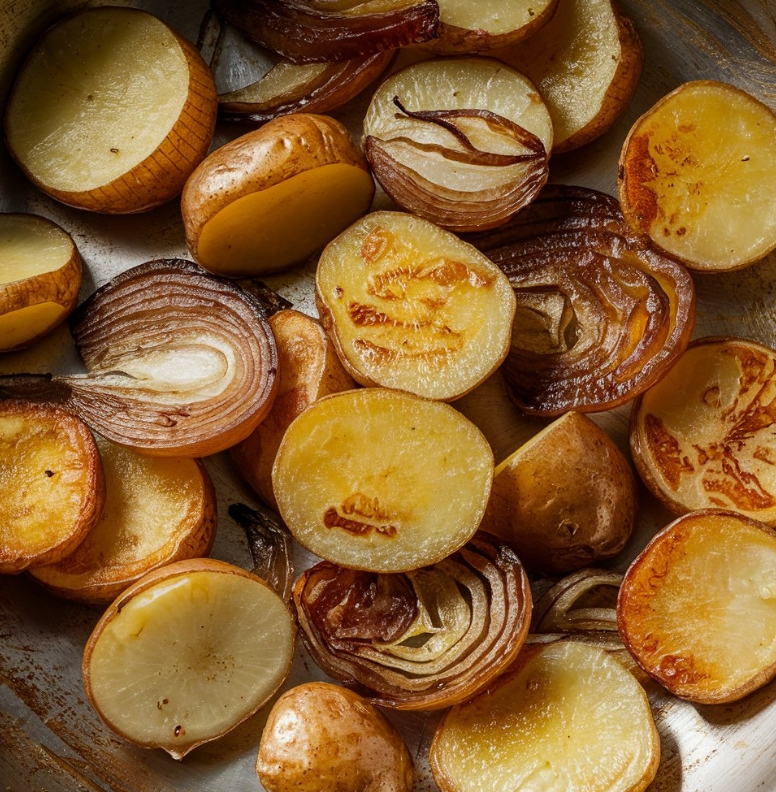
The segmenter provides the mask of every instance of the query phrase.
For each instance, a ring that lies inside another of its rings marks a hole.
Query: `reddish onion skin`
[[[491,681],[513,661],[528,636],[532,605],[528,576],[511,548],[481,530],[467,545],[438,564],[408,573],[388,574],[353,571],[324,560],[303,573],[294,586],[294,601],[303,639],[314,660],[328,674],[342,683],[361,687],[373,704],[398,710],[434,710],[467,700]],[[438,659],[396,666],[396,657],[389,657],[389,642],[399,641],[421,607],[412,583],[413,576],[430,572],[447,578],[458,591],[468,590],[462,599],[470,597],[471,625]]]
[[[227,22],[242,30],[252,39],[295,63],[306,63],[345,60],[380,51],[390,50],[435,39],[438,35],[439,9],[436,0],[394,3],[395,9],[377,13],[345,13],[318,8],[323,4],[308,0],[215,0],[215,7]]]
[[[629,229],[614,198],[582,187],[546,186],[536,201],[495,232],[465,236],[507,274],[518,301],[512,347],[502,368],[510,398],[524,412],[550,418],[569,411],[590,412],[606,410],[628,402],[657,382],[686,348],[695,322],[695,288],[687,268],[636,237]]]
[[[68,404],[92,429],[112,441],[150,455],[199,457],[220,451],[247,437],[266,415],[276,394],[278,357],[274,337],[258,301],[234,283],[208,274],[191,261],[173,259],[148,262],[123,272],[92,294],[71,317],[71,333],[90,374],[56,378],[70,389]]]

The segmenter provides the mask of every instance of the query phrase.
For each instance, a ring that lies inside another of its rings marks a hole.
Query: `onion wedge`
[[[502,268],[512,284],[518,303],[511,348],[502,369],[511,399],[525,413],[556,417],[570,410],[596,413],[625,403],[656,383],[686,348],[694,325],[695,291],[691,277],[684,266],[639,240],[627,227],[615,199],[583,188],[551,186],[529,207],[496,233],[472,235],[466,238]]]
[[[271,407],[276,392],[278,356],[274,338],[259,303],[238,285],[207,274],[191,262],[176,259],[151,261],[125,271],[100,288],[78,308],[71,319],[71,332],[89,373],[85,375],[10,379],[0,396],[18,395],[20,387],[38,401],[59,401],[81,417],[97,433],[114,442],[150,455],[199,457],[215,453],[239,442],[252,432]]]
[[[340,681],[357,681],[371,690],[374,704],[401,710],[425,710],[442,708],[468,699],[511,664],[526,639],[531,615],[531,594],[527,576],[513,551],[481,531],[463,548],[437,564],[402,574],[384,574],[354,571],[323,561],[305,572],[295,584],[294,598],[303,638],[315,661],[329,674]]]
[[[216,0],[215,6],[227,22],[242,30],[252,39],[296,63],[344,60],[380,51],[391,50],[436,38],[439,21],[439,10],[436,0],[342,0],[333,3],[329,0]]]

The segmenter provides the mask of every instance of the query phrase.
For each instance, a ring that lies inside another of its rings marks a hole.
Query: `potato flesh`
[[[187,62],[172,32],[156,18],[127,9],[110,8],[98,13],[81,14],[51,29],[42,48],[35,51],[20,74],[7,111],[7,133],[10,146],[25,167],[44,184],[56,190],[81,192],[107,185],[136,166],[155,151],[178,120],[188,95],[189,73]]]
[[[645,693],[631,673],[603,650],[570,641],[522,650],[513,670],[491,689],[465,704],[455,707],[440,725],[432,743],[431,758],[435,779],[443,792],[491,792],[498,790],[541,792],[565,792],[574,789],[590,792],[633,792],[647,788],[657,769],[660,744]]]
[[[422,61],[402,70],[385,80],[375,93],[364,120],[364,133],[385,140],[406,136],[419,143],[450,143],[450,133],[435,124],[421,124],[396,110],[392,97],[397,96],[404,107],[411,112],[434,110],[489,110],[525,128],[540,139],[548,152],[552,146],[553,128],[548,111],[532,83],[509,66],[489,58],[451,58]],[[485,125],[472,125],[470,140],[478,149],[495,153],[514,153],[514,142],[503,135],[495,136]],[[446,165],[447,172],[455,172],[452,163]]]
[[[215,514],[202,469],[194,459],[148,457],[97,437],[106,480],[106,499],[101,518],[76,550],[55,564],[36,568],[33,572],[34,577],[60,594],[90,601],[110,601],[143,573],[163,563],[181,558],[207,554],[215,534]]]
[[[680,697],[707,703],[735,700],[774,676],[776,663],[776,534],[732,513],[696,512],[674,523],[654,540],[628,570],[621,589],[618,618],[624,642],[643,669]]]
[[[514,294],[504,274],[484,256],[450,233],[421,218],[398,212],[377,212],[366,216],[330,243],[320,257],[316,278],[316,288],[324,325],[335,340],[337,349],[358,382],[402,389],[427,397],[445,400],[458,398],[478,385],[498,366],[508,352],[515,306]]]
[[[15,310],[0,316],[0,336],[3,349],[12,349],[24,345],[29,341],[31,336],[36,337],[45,333],[62,322],[69,312],[62,305],[52,302],[48,302],[29,306]]]
[[[549,3],[545,0],[538,2],[531,0],[482,0],[474,4],[470,0],[440,0],[440,22],[469,30],[484,31],[492,35],[506,34],[520,29],[532,22],[537,14],[541,14]]]
[[[198,743],[219,736],[252,712],[274,692],[285,677],[292,658],[295,632],[290,614],[280,598],[258,579],[236,574],[196,570],[164,578],[126,600],[99,631],[88,659],[90,697],[103,719],[126,738],[148,747],[161,747],[178,758]]]
[[[776,524],[776,471],[771,461],[773,450],[773,420],[770,415],[772,394],[776,381],[776,352],[749,341],[711,339],[707,342],[693,344],[659,383],[643,395],[634,413],[631,442],[636,463],[650,489],[676,513],[706,508],[730,508],[770,524]]]
[[[198,243],[199,260],[204,266],[227,276],[250,275],[275,271],[304,260],[335,236],[368,208],[374,188],[371,176],[363,169],[349,164],[330,164],[304,171],[261,191],[250,193],[230,203],[205,224]]]
[[[0,283],[11,283],[58,270],[67,264],[74,253],[74,245],[72,239],[57,226],[38,217],[15,214],[0,215]]]
[[[549,22],[506,55],[505,59],[524,72],[535,84],[547,105],[555,131],[554,146],[558,147],[600,113],[621,59],[621,46],[616,17],[610,0],[560,0],[559,5]]]
[[[769,108],[742,91],[721,83],[706,81],[686,84],[664,98],[635,124],[623,152],[625,182],[620,186],[625,216],[648,234],[658,247],[686,262],[691,268],[712,271],[734,269],[757,260],[776,247],[776,204],[770,199],[776,186],[776,116]]]
[[[381,572],[400,572],[435,563],[461,547],[476,532],[490,494],[493,466],[492,452],[477,428],[449,406],[383,388],[367,388],[324,397],[297,418],[288,428],[273,466],[273,485],[280,512],[295,538],[313,553],[343,566]]]

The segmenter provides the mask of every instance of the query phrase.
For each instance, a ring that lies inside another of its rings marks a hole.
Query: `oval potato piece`
[[[369,209],[375,190],[374,182],[363,154],[340,122],[327,116],[304,113],[294,113],[273,119],[258,129],[243,135],[212,152],[191,175],[183,190],[181,207],[187,244],[195,260],[210,272],[230,277],[251,276],[284,270],[301,262],[323,246]]]
[[[215,489],[204,466],[199,460],[184,458],[158,458],[146,456],[98,437],[97,441],[106,481],[106,499],[101,518],[76,550],[55,563],[30,569],[31,575],[53,593],[66,598],[93,603],[109,603],[145,573],[157,567],[174,561],[208,555],[215,539],[217,522]]]
[[[493,454],[481,430],[449,405],[386,388],[364,388],[324,397],[298,416],[287,429],[275,460],[271,479],[281,516],[296,539],[312,553],[341,566],[377,572],[401,572],[433,564],[463,546],[475,533],[484,513],[492,485]]]
[[[270,316],[268,320],[277,345],[279,380],[277,396],[268,415],[249,436],[231,449],[231,456],[240,473],[266,504],[278,509],[272,485],[272,466],[285,431],[294,419],[322,396],[354,388],[356,384],[344,368],[321,324],[317,320],[292,309],[284,309]]]
[[[563,574],[617,555],[624,547],[632,532],[635,523],[638,495],[635,475],[621,451],[601,428],[581,413],[569,412],[546,427],[496,467],[492,492],[482,527],[510,544],[528,568],[551,574]]]
[[[54,562],[72,552],[87,536],[99,519],[105,503],[105,478],[97,446],[88,427],[76,416],[54,405],[29,403],[18,400],[0,401],[0,525],[3,529],[0,538],[0,573],[17,573],[33,566]]]
[[[396,388],[429,398],[452,402],[484,381],[499,366],[508,353],[516,303],[514,293],[504,273],[484,255],[449,232],[425,220],[406,213],[385,211],[372,213],[359,220],[327,245],[319,260],[316,275],[316,302],[322,323],[346,369],[359,384]]]
[[[257,775],[266,792],[318,792],[329,789],[341,792],[363,792],[368,789],[383,792],[409,792],[412,786],[413,768],[411,757],[399,733],[381,712],[363,697],[348,689],[326,682],[306,682],[287,691],[273,705],[262,733],[256,764]]]
[[[641,668],[676,696],[700,703],[714,704],[734,702],[768,682],[776,675],[776,584],[773,577],[776,566],[776,530],[742,515],[722,510],[701,510],[682,516],[659,532],[640,553],[626,572],[620,588],[617,606],[618,629],[624,644]]]

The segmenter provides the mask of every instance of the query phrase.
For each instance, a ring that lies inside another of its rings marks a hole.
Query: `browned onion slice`
[[[351,570],[323,561],[303,573],[294,586],[294,599],[303,638],[314,660],[332,677],[346,683],[359,683],[370,691],[374,704],[401,710],[427,710],[441,708],[468,699],[510,664],[527,638],[532,602],[528,578],[514,552],[481,531],[463,548],[437,564],[406,573],[384,574]]]
[[[554,417],[568,411],[591,412],[609,409],[632,399],[658,381],[687,346],[693,328],[695,312],[695,292],[692,279],[685,267],[636,238],[628,229],[613,198],[579,187],[554,186],[546,188],[535,202],[494,233],[466,237],[502,268],[512,285],[518,301],[511,348],[502,369],[511,399],[525,413]]]
[[[397,96],[392,100],[400,112],[420,124],[436,124],[452,134],[456,147],[424,142],[422,132],[417,137],[401,136],[383,140],[370,134],[365,138],[364,150],[376,178],[391,197],[403,208],[453,231],[462,232],[494,227],[502,224],[532,200],[545,184],[548,176],[548,157],[544,145],[538,136],[510,120],[488,110],[474,109],[411,112],[403,107]],[[500,154],[482,151],[472,144],[465,128],[474,124],[487,128],[493,134],[510,140],[523,151],[515,154]],[[422,174],[431,170],[423,162],[436,161],[433,179]],[[451,178],[451,165],[456,165],[456,175]],[[483,187],[483,173],[489,177]]]
[[[71,331],[89,374],[54,378],[70,390],[68,404],[95,431],[114,442],[154,455],[204,456],[225,449],[247,436],[270,409],[277,385],[277,351],[272,333],[258,302],[236,284],[207,274],[191,262],[180,260],[156,260],[128,269],[103,286],[81,305],[72,318]]]
[[[252,39],[296,63],[304,63],[343,60],[423,42],[436,38],[439,24],[439,10],[436,0],[295,0],[215,0],[215,6],[227,22],[242,30]]]
[[[382,73],[394,58],[394,51],[382,51],[339,62],[307,64],[295,64],[282,59],[259,80],[245,87],[219,95],[219,118],[224,121],[257,124],[291,112],[326,113],[340,107],[358,94]]]

